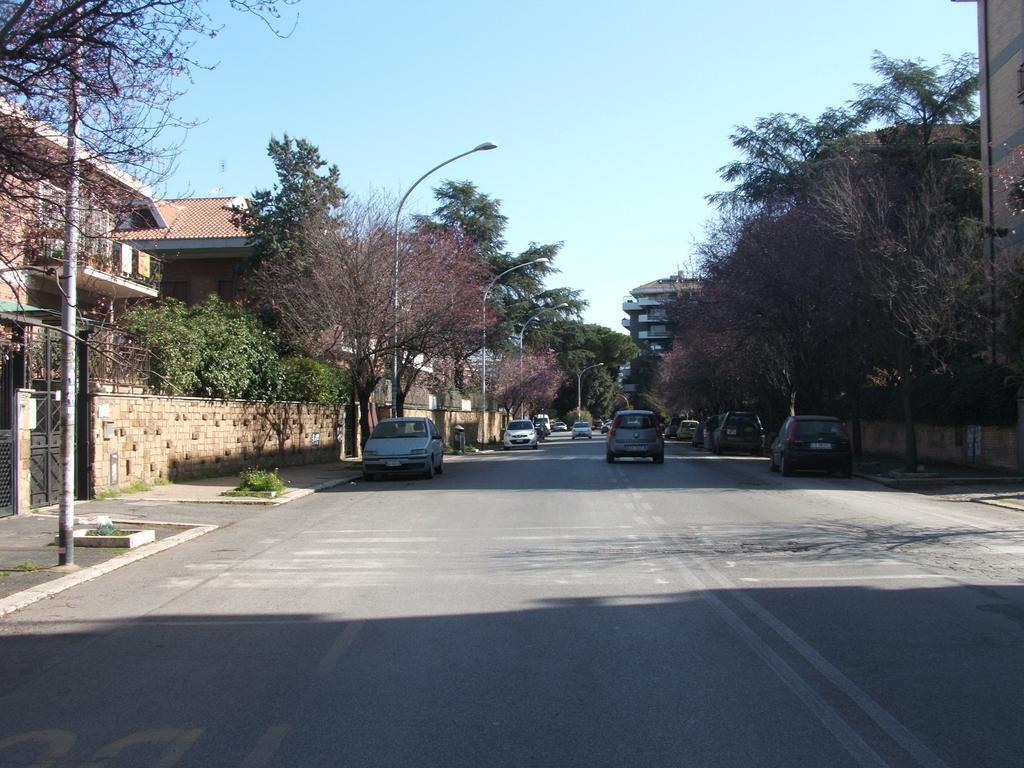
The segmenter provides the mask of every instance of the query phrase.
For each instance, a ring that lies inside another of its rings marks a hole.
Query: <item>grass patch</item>
[[[26,561],[21,563],[14,565],[12,569],[13,571],[26,572],[35,572],[43,569],[44,567],[31,561]]]
[[[152,485],[143,481],[137,481],[129,485],[105,490],[95,495],[94,498],[98,500],[106,500],[113,499],[125,494],[144,492],[152,489]],[[166,484],[161,482],[157,484]]]

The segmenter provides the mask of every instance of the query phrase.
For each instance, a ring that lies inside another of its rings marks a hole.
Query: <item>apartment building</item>
[[[989,287],[989,309],[994,319],[990,333],[990,355],[996,362],[1004,362],[1019,341],[1006,332],[1006,308],[1019,301],[1017,284],[1024,273],[1024,0],[952,0],[956,2],[976,2],[977,6],[980,70],[981,156],[983,167],[983,213],[988,233],[985,244]]]
[[[673,275],[655,280],[633,288],[623,302],[622,309],[628,316],[622,319],[622,326],[629,331],[631,338],[641,350],[641,355],[661,354],[671,349],[674,331],[668,312],[669,305],[677,299],[697,292],[699,284],[696,279],[685,277],[681,271]],[[624,392],[631,393],[637,391],[637,384],[631,375],[633,366],[629,363],[619,371]]]

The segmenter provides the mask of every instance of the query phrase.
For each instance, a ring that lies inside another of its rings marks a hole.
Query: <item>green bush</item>
[[[305,356],[296,355],[287,357],[281,361],[283,374],[281,393],[281,399],[332,405],[347,402],[351,386],[348,376],[339,367]]]
[[[257,468],[248,468],[240,473],[240,484],[237,490],[247,492],[260,492],[264,493],[271,492],[279,493],[285,489],[285,483],[279,478],[277,469],[268,470]]]
[[[970,359],[957,362],[948,372],[927,374],[916,380],[913,395],[914,414],[916,422],[942,425],[974,424],[991,425],[1013,425],[1017,418],[1017,380],[1010,369]],[[861,398],[861,412],[864,419],[899,422],[903,420],[901,396],[897,385],[887,387],[877,386],[864,388]]]
[[[160,305],[135,307],[126,313],[123,324],[152,353],[151,368],[156,389],[164,393],[224,399],[277,400],[281,389],[282,373],[277,336],[255,317],[238,306],[225,303],[215,296],[210,296],[205,302],[192,308],[174,299],[165,299]]]

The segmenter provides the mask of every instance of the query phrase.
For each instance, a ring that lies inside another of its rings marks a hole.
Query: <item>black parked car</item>
[[[747,452],[753,455],[760,455],[762,448],[764,431],[757,415],[751,412],[731,411],[724,414],[714,432],[713,449],[716,454],[721,454],[726,451],[740,451]]]
[[[844,477],[852,476],[852,445],[844,423],[836,417],[804,415],[789,417],[783,424],[770,449],[770,471],[781,471],[783,475],[789,476],[796,470],[813,469],[839,473]]]

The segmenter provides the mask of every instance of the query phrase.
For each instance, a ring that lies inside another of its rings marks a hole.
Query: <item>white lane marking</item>
[[[902,746],[922,766],[929,768],[948,768],[947,764],[915,736],[901,723],[787,625],[747,594],[731,585],[727,578],[704,561],[705,570],[721,588],[729,590],[730,594],[769,627],[822,675],[854,702],[863,712],[891,738]]]
[[[690,570],[680,558],[675,558],[677,568],[683,579],[720,617],[803,703],[859,765],[880,768],[889,768],[887,764],[842,717],[837,711],[815,692],[805,680],[780,656],[739,616],[727,606],[721,600],[697,574]]]
[[[365,621],[350,621],[331,647],[316,667],[316,674],[323,676],[331,673],[342,655],[352,644],[364,626]]]
[[[827,576],[785,577],[741,577],[738,581],[757,583],[790,582],[798,583],[835,582],[879,581],[888,580],[950,580],[949,576],[941,574],[898,574],[882,575],[873,575]]]
[[[667,524],[665,518],[661,517],[663,516],[656,515],[652,517],[656,523],[663,526]]]
[[[747,577],[741,578],[739,582],[755,582],[761,584],[770,584],[776,582],[812,583],[817,582],[880,582],[899,581],[905,579],[940,579],[944,581],[950,581],[949,577],[940,573],[881,573],[874,575],[848,575],[848,577],[773,577],[761,578]]]

